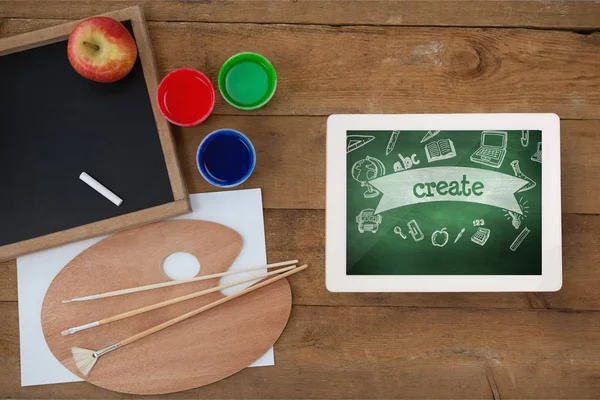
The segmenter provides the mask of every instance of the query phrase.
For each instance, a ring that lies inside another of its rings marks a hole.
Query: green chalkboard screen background
[[[523,140],[524,132],[498,129],[497,132],[506,132],[505,156],[499,168],[471,161],[471,157],[481,147],[482,131],[422,131],[347,131],[347,275],[541,275],[541,131],[528,131],[528,144]],[[514,194],[523,215],[518,216],[517,229],[513,224],[514,220],[505,209],[490,205],[467,202],[441,201],[406,205],[373,214],[384,194],[367,183],[372,180],[387,175],[431,167],[468,167],[515,176],[514,160],[518,161],[519,171],[536,184],[534,188]],[[424,147],[432,142],[449,143],[444,139],[451,139],[456,155],[449,154],[447,159],[433,161],[429,160]],[[470,239],[480,228],[489,229],[490,235],[483,246]],[[423,234],[423,239],[415,242],[406,223],[415,220]],[[511,244],[526,227],[530,232],[513,252],[510,248]],[[501,133],[484,137],[488,144],[502,147]],[[397,132],[395,145],[391,139],[393,132]],[[463,235],[455,242],[456,237],[463,228]],[[433,137],[421,143],[426,135]],[[436,233],[432,243],[432,235],[437,231],[448,233]],[[406,240],[399,234],[399,227]]]

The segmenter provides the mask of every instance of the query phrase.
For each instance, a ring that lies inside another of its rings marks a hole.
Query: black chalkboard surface
[[[131,73],[122,80],[111,84],[92,82],[75,73],[68,60],[66,39],[58,42],[0,56],[0,246],[7,245],[166,204],[175,201],[163,150],[140,57]],[[85,171],[124,200],[120,207],[116,206],[80,180],[79,175]],[[133,33],[131,21],[124,21],[125,26]]]

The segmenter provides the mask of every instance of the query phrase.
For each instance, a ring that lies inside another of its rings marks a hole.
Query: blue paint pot
[[[246,181],[250,176],[254,170],[256,163],[256,152],[250,140],[242,133],[233,129],[221,129],[213,132],[206,136],[200,144],[198,148],[196,158],[198,170],[205,180],[215,186],[222,188],[230,188],[238,185]]]

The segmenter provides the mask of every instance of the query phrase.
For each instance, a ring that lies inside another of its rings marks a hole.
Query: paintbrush
[[[88,329],[120,320],[174,304],[178,303],[212,293],[228,288],[259,279],[263,279],[267,277],[294,269],[296,266],[294,265],[249,278],[224,285],[215,287],[164,301],[129,311],[109,317],[67,329],[60,333],[64,336],[76,333]]]
[[[62,303],[77,302],[91,300],[122,295],[155,289],[189,283],[221,277],[229,275],[265,269],[287,266],[297,264],[299,260],[289,260],[282,262],[244,269],[223,272],[214,274],[199,276],[194,278],[183,280],[177,280],[141,286],[102,293],[84,296],[67,300],[62,300]]]
[[[85,377],[88,375],[98,360],[101,356],[153,334],[194,316],[239,297],[259,289],[270,284],[306,269],[309,266],[305,265],[295,268],[280,275],[258,283],[236,294],[230,295],[172,319],[148,329],[121,341],[96,351],[77,347],[72,347],[72,354],[77,367]]]

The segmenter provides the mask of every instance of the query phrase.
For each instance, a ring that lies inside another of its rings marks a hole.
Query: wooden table
[[[136,4],[144,6],[161,76],[178,67],[196,67],[215,79],[221,63],[235,52],[252,50],[265,54],[280,74],[277,95],[267,107],[252,113],[236,111],[219,98],[213,117],[197,128],[176,130],[176,140],[190,192],[212,191],[196,170],[193,153],[205,134],[219,127],[237,128],[249,135],[258,151],[257,171],[245,186],[263,188],[269,260],[282,260],[298,256],[312,264],[310,270],[292,279],[295,306],[288,326],[276,346],[276,367],[247,369],[218,383],[172,397],[225,398],[597,398],[600,394],[600,277],[598,242],[600,235],[600,37],[600,1],[532,0],[497,1],[457,0],[408,1],[242,0],[217,1],[121,0],[93,1],[0,0],[0,36],[8,36]],[[324,284],[325,121],[330,113],[432,113],[437,112],[556,112],[562,119],[564,286],[559,293],[469,294],[330,294]],[[16,269],[14,261],[0,264],[0,397],[121,398],[128,397],[83,383],[20,388]]]

